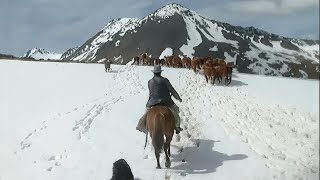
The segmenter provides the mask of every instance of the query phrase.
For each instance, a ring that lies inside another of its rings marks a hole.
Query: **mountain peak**
[[[181,14],[186,11],[191,11],[187,8],[186,8],[183,6],[179,4],[173,3],[166,5],[160,8],[153,13],[148,16],[153,16],[161,18],[168,18],[176,13],[179,14]]]
[[[62,55],[61,53],[57,53],[48,51],[43,48],[36,48],[38,47],[34,48],[30,50],[24,55],[22,56],[25,57],[32,57],[36,59],[60,59],[61,55]]]
[[[168,4],[162,7],[163,8],[169,8],[182,9],[187,9],[185,7],[179,4],[175,3],[172,3]]]
[[[32,54],[38,53],[42,54],[46,53],[50,53],[49,52],[42,48],[36,48],[38,47],[34,48],[33,48],[26,53],[23,57],[28,57],[32,56]]]

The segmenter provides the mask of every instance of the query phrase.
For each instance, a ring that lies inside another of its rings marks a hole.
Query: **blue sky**
[[[88,39],[97,33],[102,27],[115,18],[126,17],[141,18],[151,13],[162,6],[171,3],[178,3],[192,10],[196,11],[200,14],[211,19],[245,27],[252,26],[277,34],[288,37],[319,39],[319,0],[222,0],[177,0],[173,1],[163,0],[118,0],[114,1],[102,0],[65,0],[0,0],[0,21],[1,25],[0,30],[0,53],[11,54],[19,56],[23,55],[30,49],[34,47],[44,48],[50,51],[59,52],[63,52],[69,48],[81,45]]]

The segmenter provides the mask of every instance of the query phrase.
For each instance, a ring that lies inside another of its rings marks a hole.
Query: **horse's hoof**
[[[168,168],[170,168],[171,164],[170,160],[169,162],[165,162],[165,166]]]
[[[157,166],[156,169],[161,169],[161,167],[159,166]]]

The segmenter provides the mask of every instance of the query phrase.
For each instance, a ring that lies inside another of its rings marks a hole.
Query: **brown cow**
[[[215,68],[214,70],[213,65],[211,61],[207,61],[207,62],[203,64],[202,68],[204,72],[204,75],[205,77],[207,83],[209,79],[210,81],[211,79],[211,83],[215,83],[214,82]]]
[[[191,67],[196,74],[197,68],[200,69],[199,66],[199,62],[197,58],[195,57],[193,57],[191,61]]]
[[[222,65],[226,65],[226,64],[225,60],[221,59],[217,59],[218,63]]]
[[[135,64],[139,65],[139,57],[137,56],[135,57],[134,58],[134,63],[132,64]]]
[[[182,60],[183,62],[183,67],[186,68],[190,69],[191,67],[191,58],[185,56]]]
[[[173,66],[173,57],[175,56],[165,56],[165,58],[166,66],[169,67]]]
[[[149,61],[149,65],[154,66],[155,62],[155,59],[153,58],[149,58],[150,60]]]
[[[216,75],[217,73],[219,83],[223,82],[222,81],[222,78],[225,78],[225,85],[229,85],[231,83],[232,75],[232,71],[235,66],[235,65],[232,64],[234,63],[228,63],[228,64],[223,60],[218,60],[218,61],[214,66],[214,67],[216,71]]]
[[[147,53],[143,53],[142,55],[141,53],[141,64],[146,65],[150,65],[150,58],[151,57],[147,56]]]
[[[149,56],[145,56],[147,57],[143,59],[143,64],[146,65],[151,65],[152,61],[150,57]]]
[[[232,72],[233,68],[237,67],[232,63],[228,63],[226,64],[226,68],[225,79],[226,77],[225,81],[225,85],[229,85],[231,83],[232,77]]]
[[[183,65],[182,66],[182,61],[180,57],[178,56],[174,56],[172,60],[172,64],[174,68],[175,67],[181,68]]]
[[[160,64],[160,59],[158,58],[156,59],[155,60],[155,64],[158,65]]]
[[[222,81],[222,79],[225,75],[225,70],[226,66],[217,62],[218,63],[213,64],[213,68],[215,69],[215,75],[214,82],[217,77],[218,82],[221,83]]]
[[[211,58],[207,56],[203,56],[205,57],[198,57],[199,61],[199,66],[202,67],[205,62],[209,59]]]
[[[161,58],[163,59],[160,59],[160,63],[163,67],[164,66],[166,62],[165,59]]]

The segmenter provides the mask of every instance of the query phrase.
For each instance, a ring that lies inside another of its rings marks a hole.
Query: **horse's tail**
[[[160,154],[163,148],[164,142],[164,134],[163,136],[161,121],[162,121],[164,117],[163,115],[159,113],[159,114],[156,115],[155,120],[155,126],[154,133],[152,137],[152,140],[154,148],[156,154]]]

